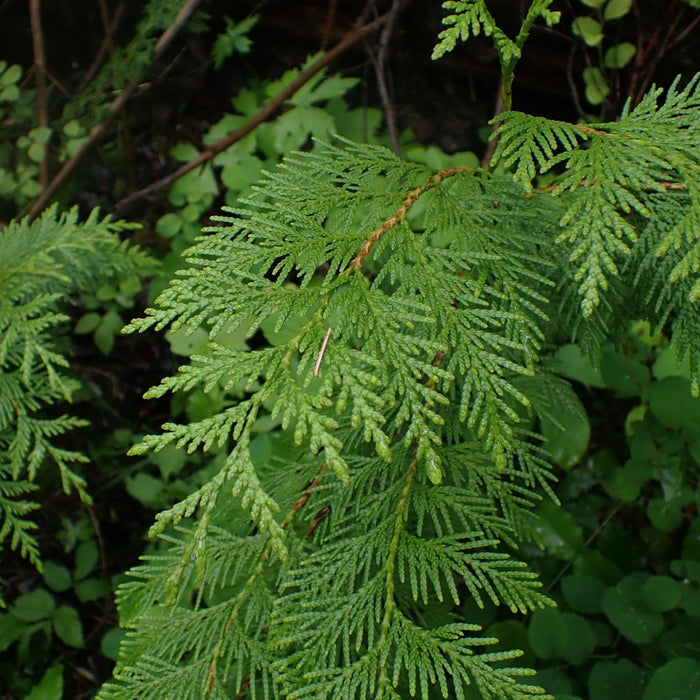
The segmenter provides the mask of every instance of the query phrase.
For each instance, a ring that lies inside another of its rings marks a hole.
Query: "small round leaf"
[[[605,590],[605,586],[599,579],[592,576],[575,574],[564,577],[561,582],[562,590],[564,597],[571,608],[580,613],[592,615],[598,614],[602,612],[602,601]]]
[[[681,583],[667,576],[658,575],[651,576],[643,585],[641,591],[641,598],[650,609],[660,612],[666,612],[672,610],[677,607],[681,600],[683,588]]]
[[[590,674],[588,682],[590,700],[639,700],[646,685],[646,675],[643,669],[626,659],[622,659],[618,662],[605,661],[595,664]]]
[[[700,694],[700,662],[694,659],[686,658],[676,658],[656,670],[649,683],[643,695],[643,700],[696,700]]]
[[[534,611],[528,630],[528,635],[532,649],[540,659],[547,659],[564,656],[569,643],[569,629],[563,617],[558,610],[551,608]]]

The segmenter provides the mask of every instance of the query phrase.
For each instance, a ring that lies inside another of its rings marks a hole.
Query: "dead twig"
[[[385,75],[385,68],[381,65],[370,45],[367,45],[367,52],[374,68],[381,101],[384,112],[384,116],[390,145],[391,149],[395,154],[400,155],[400,147],[396,124],[394,107],[387,87]]]
[[[400,155],[400,148],[394,108],[387,85],[387,60],[390,41],[394,31],[399,14],[402,8],[403,0],[393,0],[389,13],[389,17],[380,37],[379,48],[376,63],[370,50],[370,58],[374,63],[381,98],[385,113],[385,118],[390,145],[395,154]]]
[[[326,50],[329,42],[332,29],[335,21],[337,6],[337,0],[330,0],[328,12],[321,43],[321,50]]]
[[[655,56],[647,63],[645,62],[646,74],[640,88],[637,93],[633,98],[635,104],[639,102],[648,89],[659,63],[662,59],[670,47],[672,37],[684,17],[685,8],[681,7],[671,23],[659,45]]]
[[[677,0],[671,0],[658,27],[644,48],[640,12],[636,2],[634,6],[638,25],[637,50],[635,57],[635,65],[628,92],[628,97],[633,104],[637,104],[645,88],[640,88],[640,84],[648,84],[654,69],[665,52],[665,47],[670,39],[671,34],[677,25],[684,11],[683,7],[674,15],[678,8]],[[668,26],[671,17],[674,17],[673,25],[670,31],[666,32],[666,35],[662,42],[656,60],[650,61],[651,52],[656,48]]]
[[[120,112],[120,120],[123,134],[125,158],[128,166],[129,182],[130,186],[134,186],[135,155],[134,142],[127,114],[126,108]],[[99,0],[101,21],[103,26],[103,31],[105,35],[105,41],[109,51],[110,59],[114,59],[116,50],[115,46],[110,18],[106,0]]]
[[[124,9],[124,2],[121,2],[116,8],[110,24],[109,29],[96,55],[87,71],[81,80],[76,90],[76,94],[82,93],[93,79],[110,51],[111,45],[112,37],[119,26]]]
[[[129,195],[116,203],[115,209],[120,210],[136,201],[173,183],[177,179],[207,162],[254,130],[259,125],[273,116],[289,98],[293,96],[308,80],[352,46],[356,44],[385,23],[389,17],[388,13],[357,29],[351,30],[341,42],[303,71],[286,87],[261,108],[246,124],[217,142],[211,145],[193,160],[185,164],[172,173]]]
[[[41,18],[40,0],[30,0],[30,20],[34,58],[35,76],[35,81],[37,93],[37,122],[40,127],[48,127],[47,93],[46,84],[46,68]],[[45,148],[42,159],[39,163],[39,182],[42,188],[46,188],[48,181],[48,149]]]
[[[137,74],[123,89],[109,107],[105,119],[91,129],[88,139],[78,151],[67,161],[31,207],[28,214],[30,220],[35,218],[45,207],[58,189],[67,179],[82,160],[95,144],[105,136],[113,120],[121,111],[139,84],[141,76]],[[163,34],[155,45],[153,58],[154,62],[160,57],[175,36],[195,10],[202,0],[188,0],[178,14],[174,22]]]

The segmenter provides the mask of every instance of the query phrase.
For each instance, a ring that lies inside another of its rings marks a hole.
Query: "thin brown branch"
[[[644,93],[647,91],[655,73],[657,67],[659,63],[665,55],[669,47],[672,36],[678,27],[684,16],[685,8],[681,7],[677,14],[674,18],[662,40],[654,57],[646,66],[646,75],[636,96],[635,103],[639,101]]]
[[[40,127],[48,127],[48,122],[46,78],[46,68],[42,28],[41,23],[41,13],[40,0],[30,0],[29,6],[35,71],[35,79],[37,94],[37,122]],[[39,164],[39,182],[42,188],[46,188],[48,181],[48,149],[45,148],[43,157]]]
[[[105,119],[90,130],[88,139],[78,151],[68,160],[34,203],[30,209],[28,215],[30,219],[34,219],[46,206],[57,190],[67,179],[86,155],[106,134],[115,117],[119,114],[138,86],[141,76],[137,74],[123,89],[109,107]],[[178,14],[173,24],[162,35],[154,47],[153,61],[157,60],[162,54],[180,29],[202,0],[188,0]]]
[[[330,0],[328,12],[321,43],[321,49],[325,51],[329,42],[332,29],[335,22],[337,6],[337,0]]]
[[[106,35],[96,55],[87,71],[82,78],[76,90],[76,94],[82,93],[93,79],[110,51],[111,42],[111,38],[119,26],[124,9],[124,2],[121,2],[116,8],[110,24],[109,31]]]
[[[128,166],[129,183],[132,187],[134,182],[135,160],[135,155],[134,142],[128,118],[127,110],[125,107],[120,113],[120,120],[122,129],[125,159]],[[106,43],[109,51],[110,59],[114,59],[116,49],[115,46],[109,13],[106,0],[99,0],[100,12],[101,20]]]
[[[673,41],[669,43],[667,49],[670,50],[680,43],[689,35],[693,32],[700,23],[700,14],[690,23]]]
[[[639,86],[642,81],[642,72],[645,71],[646,75],[644,82],[648,82],[651,73],[648,69],[650,62],[650,54],[655,49],[668,25],[670,19],[676,12],[678,5],[677,0],[671,0],[666,10],[665,14],[656,30],[642,50],[643,39],[641,33],[641,21],[637,4],[634,5],[639,29],[637,44],[637,50],[635,58],[635,66],[628,92],[628,96],[633,104],[637,104],[644,91]],[[674,17],[676,25],[679,20],[679,15],[683,15],[683,7]],[[664,43],[668,42],[671,34],[667,33]],[[657,62],[652,64],[652,73]],[[663,46],[661,50],[663,55]]]
[[[390,144],[393,151],[399,156],[400,149],[394,108],[387,85],[387,59],[389,46],[404,0],[393,0],[389,13],[389,17],[380,37],[379,48],[375,65],[380,93],[385,112],[385,118]]]
[[[161,35],[154,48],[154,56],[158,56],[162,53],[172,40],[183,27],[200,4],[201,0],[188,0],[179,12],[171,26]]]
[[[193,160],[185,164],[172,173],[131,194],[116,203],[115,209],[119,210],[132,203],[171,184],[176,180],[194,169],[207,162],[254,130],[259,125],[272,117],[281,107],[290,98],[313,76],[343,53],[379,27],[388,20],[388,13],[357,29],[350,31],[344,39],[305,70],[293,81],[260,109],[246,124],[209,147]]]
[[[105,0],[99,0],[100,14],[102,25],[110,56],[114,56],[115,49],[111,24],[109,16],[109,11]]]
[[[385,67],[379,61],[371,47],[367,45],[367,52],[374,68],[380,97],[382,104],[389,142],[391,149],[396,155],[400,155],[400,147],[396,123],[394,106],[390,96],[386,82],[386,74]]]

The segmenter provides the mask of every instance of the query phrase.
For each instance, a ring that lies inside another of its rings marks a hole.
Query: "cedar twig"
[[[140,190],[129,195],[116,203],[115,209],[119,210],[136,201],[171,184],[176,180],[194,169],[207,162],[254,130],[259,125],[273,116],[289,98],[293,96],[308,80],[352,46],[359,42],[389,19],[388,13],[367,24],[348,33],[344,39],[300,74],[268,102],[243,126],[207,148],[197,157],[168,175]]]
[[[140,74],[135,76],[122,90],[110,106],[105,119],[91,129],[87,140],[75,154],[67,161],[31,207],[28,214],[30,220],[34,219],[46,206],[57,190],[66,180],[95,144],[105,136],[113,120],[121,111],[139,84]],[[153,56],[153,61],[157,60],[202,0],[188,0],[178,14],[174,22],[163,34],[155,45]]]
[[[46,68],[42,29],[40,0],[30,0],[29,7],[32,38],[37,96],[37,122],[40,127],[48,127],[48,121],[46,79]],[[42,188],[46,188],[48,181],[48,149],[44,148],[43,157],[39,164],[39,182]]]

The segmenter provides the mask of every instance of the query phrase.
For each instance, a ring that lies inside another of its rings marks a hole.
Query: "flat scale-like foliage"
[[[697,336],[695,230],[685,219],[697,215],[694,191],[700,186],[696,133],[700,115],[697,78],[680,91],[675,84],[662,105],[658,89],[616,123],[593,126],[562,124],[509,111],[498,117],[496,160],[513,168],[515,176],[459,166],[437,172],[402,160],[387,150],[339,140],[318,150],[291,156],[184,254],[190,263],[131,328],[207,329],[211,346],[147,395],[218,387],[244,395],[217,414],[189,424],[166,423],[160,435],[147,436],[131,451],[140,453],[173,444],[182,449],[226,449],[226,462],[210,481],[159,517],[151,532],[162,537],[162,550],[145,558],[118,595],[122,623],[131,630],[113,679],[100,693],[102,700],[138,698],[526,698],[543,692],[529,680],[530,670],[509,664],[519,651],[489,651],[493,644],[464,613],[464,602],[503,604],[517,614],[551,605],[536,578],[505,547],[531,535],[531,511],[551,480],[546,447],[538,432],[538,417],[556,423],[558,407],[572,402],[569,385],[548,375],[539,364],[544,347],[561,334],[595,344],[631,312],[676,320],[672,335],[681,356]],[[245,328],[253,349],[235,350],[213,339]],[[532,178],[563,163],[568,166],[554,187],[537,189]],[[484,1],[445,4],[463,12],[480,9],[466,24],[484,22]],[[287,447],[277,452],[257,449],[263,429]],[[527,17],[554,20],[546,2],[537,2]],[[258,342],[260,328],[273,326],[275,342]]]
[[[0,543],[9,538],[11,547],[40,567],[39,549],[32,532],[36,527],[29,514],[38,506],[25,497],[34,490],[36,473],[49,462],[58,468],[63,489],[67,492],[75,488],[83,500],[90,502],[84,479],[73,466],[88,459],[83,454],[60,447],[60,437],[70,430],[86,424],[84,420],[65,414],[47,414],[47,407],[69,402],[79,383],[70,375],[61,330],[68,318],[62,307],[77,292],[90,290],[119,275],[147,272],[153,264],[150,258],[136,248],[120,241],[118,233],[131,226],[98,218],[97,210],[84,222],[79,222],[77,209],[60,215],[54,207],[34,222],[14,221],[0,231]]]

